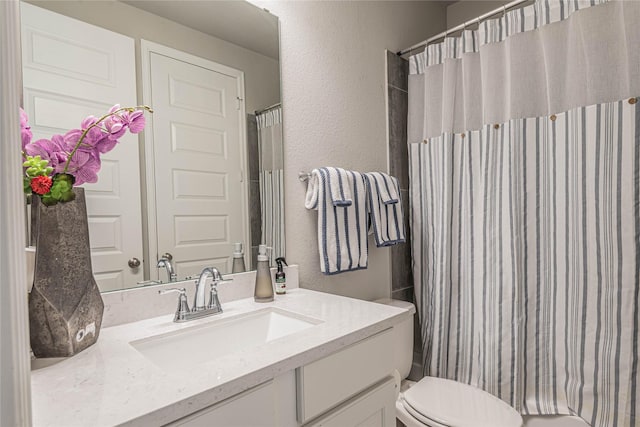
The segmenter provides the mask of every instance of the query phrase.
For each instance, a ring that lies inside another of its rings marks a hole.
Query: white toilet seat
[[[427,426],[432,427],[521,427],[523,423],[522,418],[518,412],[500,399],[478,388],[454,381],[431,377],[426,377],[400,395],[396,404],[396,410],[399,420],[409,427]]]
[[[439,423],[424,416],[416,411],[400,396],[396,403],[396,410],[397,418],[407,427],[451,427]]]

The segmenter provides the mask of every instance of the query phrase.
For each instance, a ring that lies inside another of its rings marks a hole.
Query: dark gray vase
[[[73,356],[96,342],[98,338],[102,321],[104,306],[97,284],[92,273],[88,227],[84,189],[75,187],[76,200],[47,207],[38,201],[32,207],[35,211],[36,256],[33,287],[29,299],[30,338],[32,351],[38,358]]]

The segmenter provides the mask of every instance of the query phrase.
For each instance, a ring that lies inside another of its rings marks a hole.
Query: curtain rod
[[[401,56],[418,48],[426,46],[430,44],[434,41],[445,37],[449,34],[460,30],[464,30],[467,26],[476,23],[480,23],[488,18],[501,12],[506,12],[506,11],[529,1],[531,0],[514,0],[509,3],[495,9],[479,16],[471,20],[463,22],[463,23],[455,27],[442,32],[408,48],[397,52],[397,56]]]
[[[281,103],[279,102],[270,106],[260,110],[257,110],[253,113],[256,115],[260,114],[267,111],[281,106]]]

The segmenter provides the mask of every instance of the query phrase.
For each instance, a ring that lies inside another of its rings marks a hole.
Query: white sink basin
[[[135,349],[160,367],[172,370],[181,370],[205,363],[224,355],[251,348],[312,327],[323,322],[280,309],[271,307],[224,319],[214,320],[210,322],[139,340],[130,343]]]

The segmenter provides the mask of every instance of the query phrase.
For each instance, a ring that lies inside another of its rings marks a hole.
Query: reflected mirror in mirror
[[[102,292],[167,281],[173,268],[176,280],[198,275],[204,267],[217,267],[223,274],[232,272],[234,243],[242,243],[246,270],[254,267],[258,243],[273,247],[272,258],[284,255],[282,111],[280,96],[278,18],[245,1],[45,1],[22,2],[23,100],[36,141],[77,127],[85,116],[105,113],[112,105],[150,105],[154,110],[142,135],[126,135],[115,149],[104,156],[97,184],[85,184],[94,274]]]

